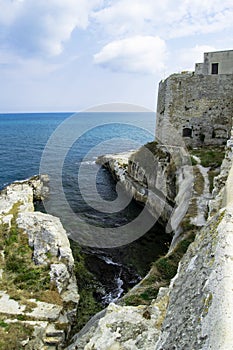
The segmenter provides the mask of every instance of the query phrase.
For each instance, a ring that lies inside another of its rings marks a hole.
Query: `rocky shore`
[[[71,328],[77,321],[77,310],[79,298],[74,270],[74,260],[67,235],[59,219],[47,214],[34,211],[34,202],[48,195],[48,180],[46,176],[35,177],[25,181],[13,183],[3,190],[0,195],[0,222],[1,230],[0,253],[0,328],[1,336],[0,345],[5,349],[16,349],[119,350],[169,350],[173,348],[181,350],[193,349],[198,350],[231,350],[233,346],[232,311],[233,239],[233,203],[232,190],[233,172],[232,159],[233,137],[228,141],[220,173],[214,180],[214,188],[211,195],[209,190],[210,182],[210,167],[202,164],[203,149],[190,154],[194,164],[174,172],[174,161],[159,149],[155,150],[155,156],[158,160],[157,168],[161,170],[157,179],[166,178],[166,192],[156,192],[168,205],[163,205],[162,222],[172,229],[175,234],[172,244],[166,256],[160,258],[153,265],[147,276],[118,302],[112,303],[104,310],[94,316],[79,333],[74,336],[69,346],[66,342],[69,338]],[[135,195],[135,199],[146,202],[148,195],[148,186],[152,190],[156,183],[152,183],[152,174],[146,170],[139,151],[139,155],[134,153],[102,157],[98,160],[110,169],[114,177],[125,185],[125,189]],[[188,175],[184,192],[182,186],[183,173],[190,174],[191,168],[194,177],[193,190],[187,210],[181,214],[179,208],[190,185]],[[174,217],[166,222],[166,211]],[[155,206],[149,208],[154,210]]]
[[[32,349],[36,350],[47,349],[59,349],[63,348],[76,317],[76,312],[79,299],[76,280],[74,273],[74,261],[67,234],[58,218],[39,212],[34,212],[34,202],[43,199],[48,193],[48,176],[36,176],[28,180],[14,183],[6,187],[0,194],[0,308],[0,349]]]

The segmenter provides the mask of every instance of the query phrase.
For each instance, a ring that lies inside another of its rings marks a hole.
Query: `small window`
[[[218,74],[218,63],[212,63],[212,67],[211,74]]]
[[[183,137],[190,137],[191,139],[192,135],[192,129],[190,128],[184,128],[183,131]]]

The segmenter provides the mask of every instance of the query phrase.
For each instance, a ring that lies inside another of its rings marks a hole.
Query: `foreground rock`
[[[34,349],[58,349],[63,347],[75,318],[79,298],[76,281],[74,274],[74,261],[66,233],[59,219],[53,216],[34,211],[33,201],[42,199],[48,192],[47,184],[48,180],[45,176],[41,178],[35,177],[23,182],[14,183],[3,190],[0,195],[0,272],[0,297],[1,339],[0,344],[1,349],[17,348]]]
[[[127,306],[124,307],[111,303],[106,310],[103,317],[98,320],[91,320],[81,332],[75,337],[74,342],[67,350],[83,349],[88,350],[95,349],[102,350],[106,349],[113,350],[117,350],[132,349],[137,350],[141,349],[154,350],[154,346],[159,337],[159,329],[164,316],[168,299],[167,293],[167,289],[161,289],[161,290],[156,302],[153,302],[148,308],[142,305],[137,307]]]

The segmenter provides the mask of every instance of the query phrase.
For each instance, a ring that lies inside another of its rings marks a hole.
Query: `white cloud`
[[[173,38],[186,37],[191,35],[212,33],[232,27],[233,7],[233,3],[227,0],[224,0],[220,2],[216,0],[211,1],[207,0],[202,2],[203,1],[197,0],[196,1],[184,0],[182,5],[178,7],[176,11],[172,11],[168,13],[168,29],[167,34],[169,38]]]
[[[102,9],[93,13],[93,16],[98,23],[102,25],[105,31],[114,36],[139,34],[145,31],[147,27],[152,27],[158,23],[161,23],[165,20],[161,14],[166,12],[166,6],[170,0],[157,1],[151,0],[144,1],[140,0],[115,0],[110,2],[109,6]]]
[[[232,27],[233,7],[232,0],[176,0],[160,0],[156,1],[152,0],[133,0],[113,0],[109,2],[109,6],[94,13],[93,15],[96,21],[109,33],[113,36],[133,35],[137,34],[150,35],[158,35],[164,38],[172,38],[183,37],[199,33],[215,32],[221,29]]]
[[[164,67],[164,63],[166,56],[166,46],[164,41],[158,37],[148,36],[138,36],[140,35],[120,40],[116,40],[111,42],[102,48],[100,52],[94,55],[94,62],[115,71],[147,73],[153,74],[161,71]]]
[[[104,2],[101,0],[41,0],[37,1],[31,0],[0,0],[0,22],[1,40],[7,48],[21,54],[30,55],[40,54],[57,55],[62,52],[64,43],[69,39],[74,29],[77,28],[86,29],[89,23],[89,17],[92,11]]]

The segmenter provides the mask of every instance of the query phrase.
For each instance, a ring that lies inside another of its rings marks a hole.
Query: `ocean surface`
[[[73,113],[22,113],[20,114],[0,114],[0,189],[6,185],[14,181],[23,179],[39,173],[40,162],[42,154],[47,142],[58,126],[62,124],[67,119],[73,115]],[[153,140],[155,122],[153,113],[96,113],[78,113],[76,116],[76,123],[75,127],[78,132],[78,126],[80,123],[80,129],[88,131],[86,135],[79,137],[79,143],[75,150],[69,153],[66,160],[66,173],[68,177],[73,171],[76,166],[89,151],[93,147],[106,140],[115,138],[118,139],[122,137],[125,138],[124,143],[120,142],[114,142],[110,148],[108,144],[109,153],[113,152],[115,153],[128,150],[132,148],[131,139],[141,144]],[[142,128],[139,133],[140,127]]]
[[[142,209],[134,201],[123,211],[114,214],[110,214],[93,209],[83,198],[79,188],[78,177],[80,165],[85,162],[85,179],[87,188],[91,187],[95,173],[96,188],[101,197],[109,201],[116,199],[116,190],[115,183],[109,173],[95,163],[96,157],[101,154],[122,152],[135,149],[144,144],[153,140],[155,125],[155,114],[142,112],[121,113],[115,112],[94,112],[90,113],[79,113],[75,115],[71,113],[42,113],[0,114],[0,190],[14,181],[28,178],[40,172],[41,159],[48,149],[53,152],[46,159],[48,164],[62,156],[62,183],[66,198],[73,211],[92,223],[106,227],[123,225],[139,214]],[[107,303],[120,295],[129,286],[124,284],[131,274],[132,284],[137,282],[141,267],[133,271],[131,267],[134,263],[137,255],[141,248],[141,241],[135,243],[128,249],[118,250],[86,249],[89,259],[89,267],[96,265],[97,261],[104,261],[106,270],[110,267],[111,272],[102,282],[106,284],[106,293],[104,297]],[[164,251],[166,245],[161,228],[157,227],[157,243],[154,243],[154,233],[149,233],[150,238],[146,237],[146,242],[155,244],[154,251],[148,252],[147,257],[143,256],[142,261],[147,268],[154,257]],[[51,141],[56,140],[56,148]],[[129,257],[129,250],[133,253]],[[125,280],[121,278],[125,273]]]

